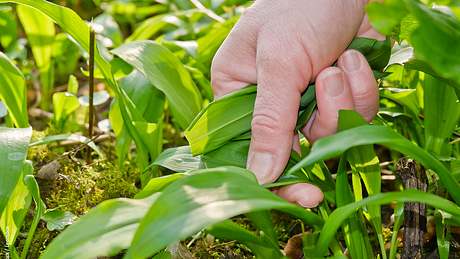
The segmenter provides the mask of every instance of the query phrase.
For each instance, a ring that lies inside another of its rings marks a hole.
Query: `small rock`
[[[53,160],[53,161],[41,167],[36,176],[37,178],[45,180],[54,180],[58,179],[59,176],[58,171],[61,167],[61,165],[57,160]]]

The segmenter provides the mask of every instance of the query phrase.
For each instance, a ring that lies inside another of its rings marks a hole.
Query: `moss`
[[[77,215],[81,215],[85,213],[90,209],[105,200],[121,197],[133,197],[138,190],[134,183],[136,182],[138,175],[135,170],[131,170],[129,174],[121,172],[112,163],[104,161],[94,163],[89,166],[82,165],[68,159],[60,160],[61,166],[59,179],[51,183],[50,190],[44,196],[44,200],[49,208],[54,208],[59,207],[60,210],[69,211]]]
[[[68,211],[76,215],[81,216],[87,212],[93,207],[105,200],[122,197],[132,198],[138,191],[135,183],[138,181],[138,172],[133,161],[126,161],[125,172],[120,171],[112,162],[107,160],[101,161],[96,160],[91,164],[87,166],[83,159],[84,154],[81,151],[71,152],[76,150],[74,146],[66,149],[59,147],[55,147],[51,149],[45,145],[32,148],[29,152],[29,159],[34,162],[35,174],[45,165],[53,161],[57,161],[62,166],[53,174],[56,174],[56,179],[37,179],[40,186],[41,195],[43,200],[49,209],[56,208],[63,211]],[[46,224],[42,221],[37,229],[30,249],[28,258],[38,258],[52,239],[58,235],[58,231],[49,232],[46,228]],[[23,228],[23,233],[27,233],[31,223],[33,214],[33,206]],[[21,252],[25,237],[18,237],[17,246]],[[33,138],[40,138],[43,134],[35,132]],[[0,249],[0,259],[3,255]]]

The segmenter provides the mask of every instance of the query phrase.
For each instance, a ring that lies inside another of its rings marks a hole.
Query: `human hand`
[[[298,138],[294,133],[301,95],[310,82],[316,82],[317,111],[301,132],[311,141],[334,133],[337,127],[338,111],[342,109],[354,109],[370,121],[378,110],[378,89],[371,70],[366,60],[359,52],[352,50],[344,51],[355,36],[359,36],[376,38],[381,37],[371,28],[364,13],[365,0],[286,0],[282,1],[270,0],[257,0],[253,6],[245,12],[217,53],[213,61],[211,73],[213,88],[216,98],[251,84],[257,84],[258,88],[252,123],[252,138],[248,158],[248,168],[255,173],[260,184],[274,182],[284,170],[292,149],[298,147]],[[308,184],[296,184],[276,190],[277,194],[289,201],[295,202],[304,207],[315,207],[324,198],[318,187]],[[330,67],[337,60],[337,67]]]

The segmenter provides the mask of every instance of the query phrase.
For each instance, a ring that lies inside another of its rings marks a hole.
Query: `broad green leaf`
[[[7,128],[0,128],[0,215],[7,205],[12,193],[21,179],[21,177],[28,149],[29,142],[32,134],[32,129],[30,128],[15,129]]]
[[[22,128],[28,127],[29,123],[28,122],[27,106],[26,93],[26,88],[24,79],[23,75],[17,67],[9,60],[7,56],[0,52],[0,98],[7,108],[9,112],[9,115],[15,126]]]
[[[53,44],[55,36],[55,29],[53,21],[41,12],[31,7],[23,5],[19,5],[17,8],[17,13],[28,39],[29,44],[32,50],[34,59],[40,73],[41,88],[42,94],[41,106],[46,109],[48,109],[51,96],[52,89],[54,85],[54,68],[52,61]]]
[[[169,244],[187,237],[206,227],[240,214],[256,211],[275,209],[289,213],[299,218],[308,224],[318,226],[322,224],[322,219],[315,214],[283,200],[257,184],[256,180],[253,174],[244,169],[233,167],[222,167],[218,168],[195,171],[189,176],[176,181],[164,189],[159,197],[142,220],[129,250],[125,258],[142,258],[150,256],[158,252]]]
[[[202,111],[198,114],[196,118],[185,132],[185,136],[189,142],[191,149],[193,155],[198,155],[212,151],[220,147],[230,140],[250,130],[252,115],[256,94],[256,86],[251,86],[230,94],[210,104]]]
[[[152,203],[157,199],[158,195],[154,195],[146,199],[140,200],[133,200],[123,198],[105,201],[98,205],[55,238],[48,246],[40,258],[43,259],[53,259],[57,258],[64,259],[91,259],[100,256],[112,256],[129,247],[132,239],[140,221],[148,210]]]
[[[343,131],[331,136],[321,139],[314,143],[310,154],[289,170],[289,172],[294,172],[322,160],[326,160],[340,155],[353,147],[372,144],[379,144],[385,146],[390,149],[397,151],[409,156],[418,161],[427,168],[431,169],[437,173],[442,184],[457,203],[460,203],[460,194],[458,190],[460,186],[457,180],[451,174],[447,168],[438,160],[426,151],[411,142],[392,130],[384,126],[361,126],[349,130]]]
[[[236,141],[232,141],[217,149],[213,151],[207,153],[201,156],[201,159],[204,164],[206,168],[210,168],[228,165],[228,166],[245,167],[247,162],[247,157],[249,149],[250,141],[248,140],[240,140]]]
[[[136,70],[119,81],[120,87],[125,91],[127,95],[133,103],[137,111],[141,114],[145,121],[152,123],[156,123],[162,119],[165,100],[164,94],[154,87],[150,83],[143,74]],[[129,134],[128,129],[124,122],[122,113],[119,106],[119,102],[116,98],[110,107],[109,117],[112,128],[117,138],[116,149],[119,167],[122,168],[133,138]]]
[[[180,179],[187,175],[183,173],[178,173],[174,174],[152,178],[140,192],[136,194],[135,198],[140,199],[148,197],[154,194],[155,193],[159,192],[172,183],[179,179]]]
[[[162,150],[163,142],[163,122],[161,117],[158,123],[150,123],[142,121],[138,121],[134,122],[134,126],[138,131],[143,142],[146,144],[150,159],[152,160],[156,159]],[[143,171],[141,175],[141,183],[143,187],[151,177],[155,177],[159,175],[158,168],[153,168],[154,170]],[[148,161],[138,161],[138,163],[142,163],[144,165],[140,168],[148,168]],[[140,159],[139,155],[137,158]]]
[[[27,213],[31,203],[32,199],[31,195],[28,189],[23,180],[25,176],[32,174],[33,170],[32,166],[30,162],[24,162],[24,166],[19,179],[13,191],[10,196],[7,204],[0,218],[0,227],[5,237],[8,246],[14,246],[17,237],[20,232],[22,226]]]
[[[435,208],[441,209],[451,214],[455,217],[460,217],[460,207],[448,200],[432,194],[413,190],[406,190],[408,191],[383,193],[371,196],[360,201],[338,208],[332,212],[327,219],[321,231],[315,250],[315,256],[323,256],[327,252],[330,241],[332,240],[337,233],[338,228],[342,225],[344,221],[358,209],[368,205],[374,205],[376,206],[390,203],[395,201],[398,202],[417,202],[424,203]]]
[[[450,139],[452,134],[455,129],[460,118],[460,103],[459,103],[454,89],[446,86],[446,83],[429,75],[425,75],[424,88],[424,115],[425,137],[425,148],[429,151],[441,156],[445,156],[449,157],[451,152],[449,149],[448,142]]]
[[[153,164],[161,166],[176,172],[186,172],[192,170],[202,169],[205,168],[202,161],[200,156],[192,156],[189,146],[180,146],[182,147],[171,148],[167,149],[159,155]]]
[[[54,39],[55,34],[55,30],[54,23],[45,15],[41,12],[33,8],[23,5],[19,5],[17,8],[17,12],[19,19],[21,22],[28,38],[37,67],[41,70],[46,69],[51,65],[52,47]]]
[[[154,86],[161,90],[165,95],[169,103],[171,110],[176,121],[181,128],[186,128],[201,109],[202,101],[201,96],[190,75],[178,58],[166,48],[152,41],[140,41],[123,45],[112,52],[133,66],[144,74]]]

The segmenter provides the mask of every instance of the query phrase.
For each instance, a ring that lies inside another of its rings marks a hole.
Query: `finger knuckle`
[[[281,121],[278,115],[274,112],[265,111],[263,112],[258,112],[253,115],[252,124],[251,124],[254,135],[276,136],[278,134],[283,133],[283,128],[279,125],[281,125]]]

